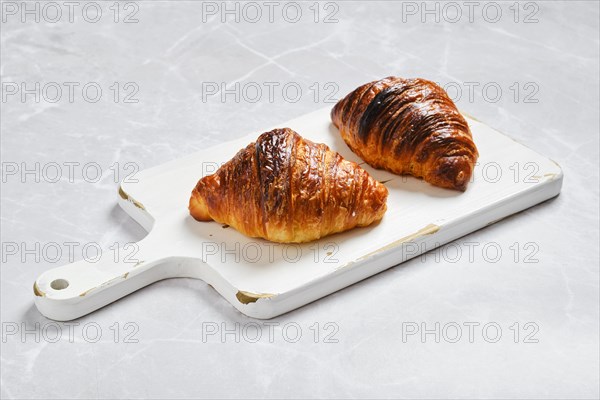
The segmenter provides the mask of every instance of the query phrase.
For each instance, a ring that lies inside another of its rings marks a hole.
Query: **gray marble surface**
[[[274,397],[543,398],[599,398],[599,197],[599,2],[569,2],[555,1],[479,3],[363,2],[358,1],[228,4],[232,14],[223,14],[222,2],[158,1],[76,3],[72,5],[3,1],[1,31],[2,137],[1,398],[235,398]],[[428,78],[445,85],[461,109],[560,163],[566,175],[561,196],[288,314],[269,321],[256,321],[241,315],[204,282],[184,279],[161,281],[69,325],[53,323],[40,315],[33,304],[32,283],[40,272],[83,257],[83,250],[139,241],[146,233],[116,205],[117,182],[135,169],[148,168],[324,107],[361,83],[390,75]],[[503,252],[496,263],[480,249],[491,244]],[[468,243],[478,243],[472,254]]]

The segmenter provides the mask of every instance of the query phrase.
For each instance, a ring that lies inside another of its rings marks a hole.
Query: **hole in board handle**
[[[69,282],[67,280],[63,279],[55,279],[57,280],[53,280],[50,284],[50,287],[55,290],[62,290],[68,287],[69,286]]]

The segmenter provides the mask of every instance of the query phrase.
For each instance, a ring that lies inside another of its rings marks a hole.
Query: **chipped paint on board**
[[[260,299],[266,299],[271,298],[276,296],[275,294],[265,293],[261,293],[259,294],[240,290],[236,293],[236,297],[240,303],[245,304],[254,303],[258,301]]]
[[[405,243],[412,242],[421,237],[434,234],[442,228],[440,226],[433,224],[428,224],[428,225],[414,233],[397,240],[389,244],[355,260],[348,263],[335,269],[338,270],[343,269],[367,259],[375,255],[397,247]]]
[[[143,210],[145,210],[145,208],[142,203],[139,202],[134,199],[130,196],[123,190],[121,186],[119,186],[119,188],[118,192],[120,197],[125,200],[128,201],[132,202],[134,205],[135,206]]]
[[[110,280],[103,283],[99,286],[94,287],[85,291],[80,294],[79,293],[79,297],[84,297],[90,292],[96,289],[104,287],[109,286],[113,283],[119,280],[124,280],[128,278],[129,272],[126,272],[126,273],[117,277],[110,279]]]
[[[37,284],[37,282],[34,282],[33,289],[35,296],[41,297],[45,297],[46,296],[45,292],[42,291]]]

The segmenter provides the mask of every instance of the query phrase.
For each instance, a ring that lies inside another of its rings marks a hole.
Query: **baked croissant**
[[[307,242],[335,233],[370,224],[381,219],[386,210],[387,188],[373,178],[357,164],[346,160],[323,144],[319,144],[306,140],[288,127],[264,133],[255,141],[240,151],[212,175],[200,179],[192,193],[189,204],[190,214],[198,221],[215,221],[230,225],[247,236],[264,238],[276,242]]]
[[[359,87],[337,103],[332,110],[331,117],[334,125],[339,129],[344,140],[353,151],[373,167],[385,169],[397,174],[409,174],[441,187],[465,191],[472,174],[478,155],[468,124],[444,90],[433,82],[422,79],[407,79],[396,77],[389,77],[384,79],[368,83]]]

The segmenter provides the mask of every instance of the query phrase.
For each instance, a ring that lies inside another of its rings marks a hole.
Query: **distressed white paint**
[[[191,277],[205,280],[242,313],[257,318],[271,318],[306,304],[434,248],[557,195],[562,185],[562,171],[557,164],[474,119],[468,119],[480,154],[473,180],[465,193],[437,188],[417,179],[398,176],[362,165],[389,188],[388,210],[380,223],[300,245],[283,245],[250,238],[214,222],[198,222],[189,216],[187,209],[190,192],[202,174],[230,159],[237,151],[256,139],[257,132],[140,173],[137,183],[122,183],[122,188],[131,199],[120,199],[122,207],[151,233],[141,242],[133,260],[125,260],[121,256],[115,264],[114,253],[106,253],[100,262],[81,261],[45,272],[36,282],[37,288],[46,295],[36,297],[37,308],[50,319],[69,320],[86,314],[157,280],[174,277]],[[349,149],[329,120],[329,107],[277,126],[291,128],[313,141],[325,143],[348,159],[361,162]],[[56,290],[49,284],[56,279],[65,279],[70,283],[67,288]],[[256,295],[251,301],[238,295],[239,291]],[[143,204],[144,209],[134,204],[133,200]]]

